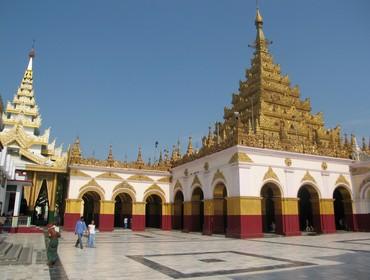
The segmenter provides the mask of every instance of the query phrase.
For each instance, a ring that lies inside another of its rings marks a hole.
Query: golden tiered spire
[[[192,138],[190,135],[189,140],[186,154],[187,156],[191,156],[193,153]]]
[[[112,145],[109,146],[109,151],[107,159],[108,166],[113,166],[114,162],[113,154],[112,149]]]
[[[280,66],[274,62],[268,48],[271,43],[265,36],[263,30],[263,18],[258,8],[255,16],[256,36],[255,42],[250,46],[255,49],[251,63],[251,67],[246,72],[246,81],[240,81],[238,92],[233,94],[231,108],[224,108],[224,122],[218,125],[215,132],[209,130],[208,137],[202,137],[202,147],[197,153],[178,160],[175,165],[183,163],[226,148],[235,145],[240,145],[321,155],[348,158],[352,156],[352,146],[342,142],[340,126],[330,129],[325,128],[322,113],[312,114],[311,109],[310,99],[301,100],[298,86],[292,86],[288,76],[281,73]]]
[[[139,146],[137,158],[136,163],[139,165],[144,165],[144,161],[142,157],[142,153],[141,146]]]
[[[21,125],[25,127],[33,129],[33,134],[38,134],[41,123],[41,118],[39,114],[38,107],[35,101],[33,87],[33,60],[35,56],[35,52],[33,48],[29,53],[29,60],[28,65],[25,72],[20,85],[13,99],[13,102],[8,102],[6,107],[6,111],[3,115],[3,121],[5,130],[12,128],[14,126]],[[27,129],[27,133],[31,133],[32,130]]]
[[[72,163],[76,163],[76,164],[80,163],[82,155],[81,156],[80,140],[78,136],[75,141],[72,145],[69,154],[69,162]]]

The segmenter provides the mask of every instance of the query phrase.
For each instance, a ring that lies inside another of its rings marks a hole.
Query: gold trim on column
[[[282,203],[282,214],[285,215],[297,215],[299,214],[298,209],[298,203],[299,199],[297,198],[283,198],[281,199]]]
[[[204,200],[204,215],[209,216],[215,215],[214,214],[214,200],[212,199],[207,199],[209,200]]]
[[[320,199],[320,214],[327,215],[334,215],[334,199]]]
[[[66,199],[66,204],[65,213],[76,213],[80,214],[82,209],[82,199]]]
[[[184,204],[184,215],[190,216],[191,214],[192,216],[192,202],[190,201],[185,201]]]
[[[259,197],[227,197],[227,206],[228,204],[227,211],[228,215],[261,215],[261,198]]]
[[[101,200],[100,203],[100,214],[114,214],[115,205],[115,201],[109,200]]]
[[[132,210],[132,214],[135,215],[145,215],[145,203],[143,202],[134,202],[132,205],[133,209]]]
[[[173,208],[171,203],[163,203],[162,206],[162,215],[171,215],[172,211],[172,207]]]

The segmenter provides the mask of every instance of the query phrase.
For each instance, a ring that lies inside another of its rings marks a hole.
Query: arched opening
[[[87,225],[91,223],[92,220],[94,220],[96,227],[99,227],[99,221],[100,205],[100,201],[101,199],[98,193],[94,191],[88,191],[82,196],[83,204],[83,214],[84,220]]]
[[[202,189],[200,187],[196,187],[198,188],[195,188],[192,194],[191,200],[192,204],[192,231],[203,231],[204,215],[204,197]]]
[[[304,185],[299,189],[298,196],[299,200],[298,204],[300,228],[301,231],[316,232],[321,232],[320,213],[319,196],[315,188],[309,185]]]
[[[114,223],[114,227],[116,227],[131,228],[132,214],[132,205],[133,205],[131,196],[126,193],[119,193],[115,198],[115,202]]]
[[[162,201],[161,197],[155,194],[151,194],[153,195],[148,196],[146,200],[146,207],[145,211],[146,219],[146,227],[161,228],[162,210]]]
[[[215,186],[213,195],[214,199],[214,206],[213,227],[213,232],[216,233],[226,233],[227,225],[227,191],[226,187],[223,183],[219,183]]]
[[[178,229],[182,230],[183,228],[183,222],[184,214],[183,216],[184,210],[184,197],[182,191],[177,191],[174,200],[174,210],[173,225],[173,229]]]
[[[261,191],[261,195],[262,199],[261,202],[262,218],[263,232],[268,233],[282,233],[283,229],[282,220],[282,207],[281,196],[282,198],[281,192],[279,188],[276,184],[271,183],[267,183],[262,187]]]
[[[334,210],[336,230],[353,230],[353,222],[352,201],[351,196],[348,190],[344,187],[337,187],[334,191],[333,195],[334,203]]]
[[[43,180],[42,183],[37,200],[36,200],[34,209],[33,214],[33,224],[37,225],[41,225],[43,226],[47,224],[48,223],[49,207],[48,193],[46,180]]]

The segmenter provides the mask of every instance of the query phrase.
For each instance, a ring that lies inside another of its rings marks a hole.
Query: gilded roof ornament
[[[273,170],[271,166],[269,166],[269,167],[263,178],[263,182],[264,181],[271,179],[275,180],[279,182],[280,182],[278,177],[274,171]]]
[[[301,180],[301,182],[309,181],[315,183],[316,185],[316,180],[314,178],[310,173],[311,172],[307,171],[306,172],[305,174]]]
[[[245,153],[241,152],[236,152],[236,154],[235,152],[231,158],[230,157],[229,164],[240,162],[248,163],[252,163],[253,162],[249,156]]]
[[[335,185],[339,185],[342,184],[348,186],[350,186],[350,184],[346,178],[341,174],[340,174],[337,179]]]

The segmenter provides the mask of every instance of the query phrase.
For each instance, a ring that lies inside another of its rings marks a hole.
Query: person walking
[[[80,219],[76,222],[75,229],[75,233],[78,237],[77,241],[76,239],[75,247],[77,248],[79,243],[81,249],[83,249],[82,239],[83,235],[86,231],[87,230],[86,225],[84,221],[84,217],[80,217]]]
[[[53,225],[49,225],[48,228],[48,232],[49,242],[47,248],[47,254],[48,264],[49,266],[53,266],[57,260],[58,256],[57,254],[58,242],[59,244],[58,238],[60,237],[60,233],[57,231],[55,226]]]
[[[95,248],[95,232],[96,234],[95,228],[95,224],[93,219],[90,224],[88,226],[89,235],[88,238],[88,247],[93,248]]]

